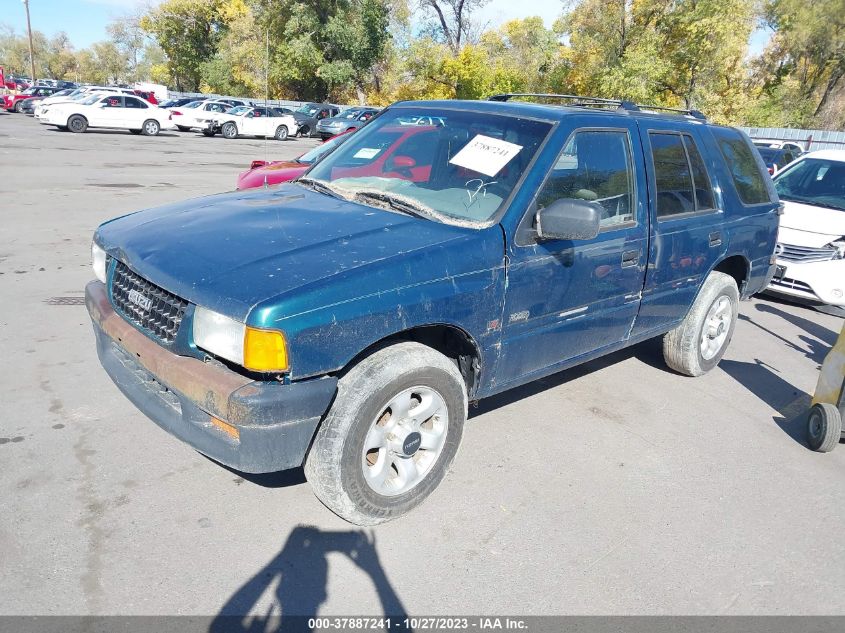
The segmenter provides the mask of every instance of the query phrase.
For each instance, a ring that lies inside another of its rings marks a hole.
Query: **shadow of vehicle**
[[[573,380],[631,358],[636,358],[644,364],[667,373],[674,373],[664,362],[662,352],[662,339],[657,337],[559,372],[483,399],[470,407],[468,418],[470,419],[554,388]]]
[[[806,416],[810,406],[811,396],[778,375],[778,370],[755,358],[754,363],[724,359],[720,362],[719,367],[763,402],[779,413],[772,420],[790,437],[806,448]]]
[[[313,631],[312,620],[327,597],[328,553],[339,553],[346,556],[370,578],[381,601],[382,613],[398,621],[407,616],[404,607],[388,579],[379,559],[374,535],[361,530],[339,531],[325,531],[309,526],[297,526],[290,533],[281,551],[231,596],[210,624],[209,633],[278,633]],[[269,601],[261,599],[268,591],[272,592]]]
[[[759,302],[755,304],[756,311],[777,315],[827,344],[828,347],[832,347],[838,336],[839,332],[832,330],[809,319],[791,313],[781,309],[776,305],[780,303],[783,305],[790,305],[776,300],[771,301],[767,299],[765,302]]]

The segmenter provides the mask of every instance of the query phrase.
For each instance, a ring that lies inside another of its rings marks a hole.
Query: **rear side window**
[[[663,218],[681,214],[699,212],[715,209],[713,190],[705,165],[694,139],[689,134],[650,132],[649,136],[655,173],[656,189],[657,216]]]
[[[713,128],[712,131],[730,172],[739,197],[744,204],[751,205],[771,202],[769,190],[757,161],[744,137],[736,130],[728,128]]]
[[[129,108],[142,109],[148,108],[143,102],[133,97],[125,97],[124,99],[125,103],[125,107]]]
[[[695,198],[691,170],[680,134],[672,133],[659,133],[649,132],[654,168],[656,185],[657,217],[665,217],[695,211]]]

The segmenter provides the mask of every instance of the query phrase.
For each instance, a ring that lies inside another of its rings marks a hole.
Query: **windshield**
[[[758,151],[766,163],[769,164],[774,160],[780,157],[782,150],[773,148],[758,148]]]
[[[350,119],[354,119],[358,117],[362,112],[358,110],[348,110],[338,115],[339,118]]]
[[[310,150],[296,159],[298,163],[312,164],[335,149],[347,140],[352,135],[348,133],[333,138]]]
[[[240,115],[250,111],[252,109],[247,106],[236,106],[227,112],[227,114],[234,115]]]
[[[81,100],[81,105],[91,105],[95,103],[101,99],[103,95],[101,94],[95,94]]]
[[[196,108],[205,103],[204,101],[200,100],[196,101],[193,101],[188,103],[181,107],[185,108],[189,108],[191,109]]]
[[[52,96],[56,97],[61,96],[65,96],[70,95],[72,91],[69,89],[64,89],[53,94]]]
[[[20,94],[24,95],[28,95],[35,94],[36,90],[37,89],[33,87],[25,90],[20,93]]]
[[[354,134],[350,140],[317,164],[308,174],[308,179],[320,181],[345,198],[380,208],[420,215],[442,222],[460,224],[486,222],[494,216],[511,193],[542,142],[551,129],[551,123],[470,111],[457,111],[435,108],[403,108],[388,111]],[[427,123],[407,125],[409,119]],[[443,122],[431,125],[428,121]]]
[[[845,162],[836,161],[817,158],[805,158],[795,163],[790,167],[779,174],[774,180],[777,193],[781,199],[806,203],[845,211]]]
[[[296,110],[295,112],[309,115],[313,115],[317,112],[318,108],[312,105],[306,104]]]

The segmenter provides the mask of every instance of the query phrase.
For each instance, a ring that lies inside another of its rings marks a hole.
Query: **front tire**
[[[298,134],[301,138],[310,137],[310,126],[306,125],[303,125],[299,130]]]
[[[288,133],[288,128],[284,125],[280,125],[276,130],[274,136],[276,140],[281,141],[285,141],[288,137],[289,131]]]
[[[157,136],[160,131],[160,124],[155,119],[151,119],[144,122],[142,128],[142,133],[147,136]]]
[[[236,125],[232,122],[226,122],[222,127],[221,132],[223,137],[227,139],[233,139],[238,137],[238,131]]]
[[[459,448],[467,411],[467,393],[464,381],[455,363],[430,347],[414,342],[401,342],[379,350],[360,362],[339,380],[336,399],[317,432],[305,464],[305,474],[319,500],[339,516],[356,525],[374,525],[402,516],[424,501],[442,481]]]
[[[810,448],[815,451],[824,453],[832,451],[839,442],[842,435],[842,418],[839,409],[831,403],[817,403],[811,407],[808,417],[807,441]]]
[[[15,104],[14,108],[14,112],[18,113],[18,114],[22,113],[23,105],[24,104],[20,101],[19,101]]]
[[[88,125],[88,121],[84,116],[80,115],[72,115],[68,120],[67,124],[67,128],[72,132],[77,133],[84,133],[87,129]]]
[[[663,352],[665,361],[671,369],[688,376],[700,376],[714,368],[720,361],[730,342],[738,316],[739,294],[735,280],[729,275],[714,271],[706,279],[691,309],[681,324],[666,334],[663,340]]]

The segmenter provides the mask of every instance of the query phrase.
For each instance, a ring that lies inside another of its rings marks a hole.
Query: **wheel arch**
[[[377,351],[400,341],[414,341],[432,348],[453,361],[464,379],[470,401],[479,388],[482,363],[481,348],[472,336],[462,328],[448,323],[432,323],[434,324],[419,325],[388,335],[369,345],[347,362],[338,374],[342,376],[362,360]]]
[[[741,298],[746,298],[745,292],[751,271],[751,265],[748,259],[744,255],[736,254],[723,257],[714,267],[712,271],[724,273],[732,277],[736,282]]]

